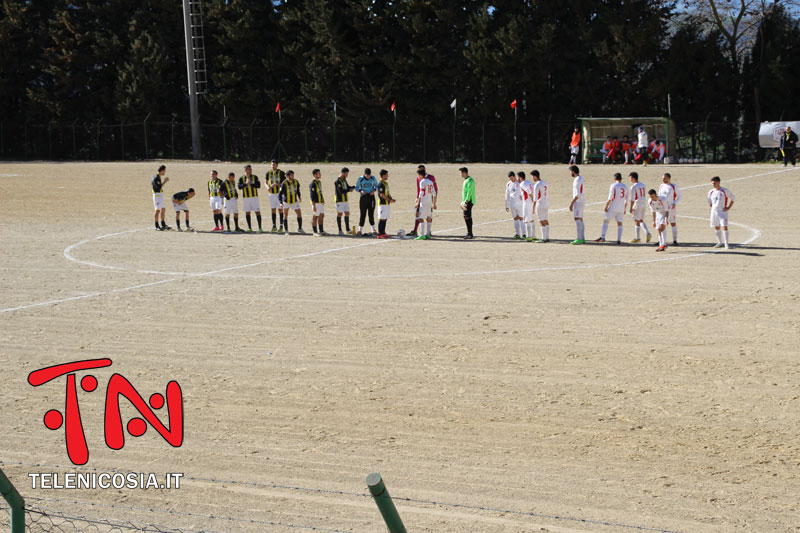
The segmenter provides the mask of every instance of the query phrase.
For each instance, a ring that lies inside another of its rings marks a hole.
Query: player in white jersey
[[[572,164],[569,168],[570,175],[573,179],[573,198],[570,204],[569,209],[573,214],[574,219],[576,223],[577,238],[570,243],[572,244],[585,244],[585,228],[583,220],[583,213],[586,202],[586,195],[584,178],[580,175],[578,166]]]
[[[630,172],[629,177],[631,184],[629,196],[630,200],[630,212],[633,216],[635,227],[635,238],[629,242],[633,243],[637,243],[641,242],[640,235],[640,229],[644,228],[647,236],[645,241],[649,243],[651,240],[651,234],[648,226],[644,221],[644,214],[647,201],[647,190],[644,184],[639,181],[638,172]]]
[[[617,224],[617,238],[616,243],[621,245],[622,226],[629,193],[628,188],[622,181],[622,175],[619,173],[614,173],[614,183],[610,186],[607,203],[604,209],[605,213],[605,217],[602,228],[601,237],[595,240],[595,242],[605,242],[605,238],[608,227],[609,220],[616,220]]]
[[[707,196],[709,205],[711,209],[710,216],[710,226],[714,228],[717,242],[714,248],[720,248],[724,246],[725,250],[729,248],[728,233],[728,212],[732,207],[734,203],[735,197],[732,192],[720,185],[720,178],[715,176],[711,180],[713,188],[709,191]]]
[[[524,236],[527,242],[533,242],[535,235],[535,228],[533,206],[533,182],[528,180],[524,172],[521,171],[517,173],[522,203],[522,209],[524,228]]]
[[[677,185],[671,182],[671,173],[664,173],[662,177],[662,184],[659,188],[658,193],[659,198],[666,199],[669,207],[668,222],[672,227],[673,245],[678,245],[677,236],[678,232],[676,224],[676,219],[677,205],[682,197],[681,193]]]
[[[418,210],[418,217],[427,221],[426,230],[424,234],[420,228],[420,235],[414,240],[427,240],[431,239],[432,218],[432,213],[436,208],[436,202],[437,196],[436,191],[436,187],[433,181],[426,176],[419,184],[419,192],[415,204]]]
[[[506,185],[505,198],[505,210],[513,216],[515,231],[514,239],[521,239],[522,225],[523,216],[521,194],[515,172],[510,171],[508,175],[509,180]]]
[[[650,189],[648,192],[649,196],[648,204],[653,215],[653,226],[659,231],[659,245],[656,249],[656,252],[662,252],[666,250],[666,238],[665,233],[669,208],[666,200],[659,197],[654,189]]]
[[[549,242],[549,223],[548,219],[549,205],[548,185],[545,181],[541,179],[540,174],[537,170],[532,170],[530,173],[534,182],[533,191],[533,199],[534,203],[533,208],[535,214],[540,223],[542,235],[542,239],[535,239],[536,242]]]

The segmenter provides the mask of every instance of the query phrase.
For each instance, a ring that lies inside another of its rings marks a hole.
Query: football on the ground
[[[406,234],[405,230],[403,229],[399,229],[397,232],[398,237],[404,237]]]

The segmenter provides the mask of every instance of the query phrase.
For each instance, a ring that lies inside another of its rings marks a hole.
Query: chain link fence
[[[537,122],[485,122],[479,123],[428,121],[421,123],[348,124],[344,122],[325,123],[309,120],[304,123],[266,124],[256,120],[246,123],[226,120],[220,124],[201,124],[202,158],[208,160],[266,161],[275,158],[288,162],[318,161],[345,162],[383,161],[410,162],[504,162],[509,161],[564,162],[569,159],[568,144],[575,120],[552,120]],[[0,122],[0,160],[108,160],[191,159],[191,125],[173,118],[147,118],[119,124],[91,123],[62,123]],[[678,123],[677,146],[669,148],[668,155],[707,162],[741,163],[774,159],[775,151],[758,148],[758,124],[749,122],[715,122],[706,120],[701,122]]]

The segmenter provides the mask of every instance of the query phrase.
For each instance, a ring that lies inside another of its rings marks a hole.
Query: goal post
[[[24,533],[25,529],[25,504],[24,500],[11,482],[2,470],[0,470],[0,492],[10,507],[11,527],[11,533]]]

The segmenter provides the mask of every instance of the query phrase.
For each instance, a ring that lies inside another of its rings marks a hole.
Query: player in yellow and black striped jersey
[[[186,229],[191,230],[189,218],[189,211],[187,203],[188,200],[194,197],[195,193],[194,189],[191,188],[186,191],[182,191],[175,193],[172,197],[173,208],[174,208],[176,215],[176,224],[178,231],[181,231],[180,220],[180,212],[184,210]]]
[[[224,183],[218,176],[217,170],[212,170],[210,174],[210,179],[208,183],[209,203],[212,210],[214,222],[215,225],[213,231],[224,231],[222,209],[223,205],[222,190]]]
[[[350,186],[347,180],[349,173],[349,169],[345,166],[341,171],[340,175],[335,182],[335,196],[337,216],[337,222],[340,236],[344,234],[342,230],[342,216],[344,216],[345,224],[347,233],[350,233],[350,228],[349,221],[350,211],[348,197],[348,193],[356,189],[354,186]]]
[[[227,232],[231,232],[230,223],[230,214],[234,214],[235,230],[237,232],[243,232],[238,223],[238,193],[235,175],[233,172],[230,172],[226,180],[223,182],[222,193],[224,200],[225,221],[227,226]]]
[[[299,182],[294,177],[294,171],[289,169],[279,191],[279,200],[283,208],[282,215],[283,225],[282,227],[286,234],[288,234],[288,215],[289,209],[294,209],[297,217],[298,229],[298,233],[305,233],[302,228],[302,218],[300,204],[301,199],[300,186]]]
[[[271,169],[267,174],[265,179],[267,187],[269,191],[269,197],[272,219],[272,227],[271,232],[274,233],[278,231],[276,227],[276,211],[280,214],[280,232],[284,231],[283,211],[281,207],[279,197],[281,185],[286,178],[286,176],[282,170],[278,169],[278,160],[271,160]]]
[[[312,228],[315,236],[321,236],[326,235],[323,228],[324,212],[324,197],[322,189],[321,176],[321,170],[315,169],[311,172],[314,178],[309,187],[310,191],[310,199],[312,207]],[[316,230],[319,225],[319,232]]]
[[[262,221],[258,196],[258,190],[261,186],[258,176],[252,174],[252,168],[249,164],[245,166],[245,174],[239,178],[238,187],[242,192],[243,200],[243,209],[245,212],[248,228],[247,232],[252,232],[251,218],[250,214],[253,210],[256,215],[259,232],[263,232],[262,225]]]
[[[386,227],[390,212],[390,205],[396,201],[392,198],[388,182],[389,172],[384,169],[380,171],[381,182],[379,182],[377,191],[379,199],[378,213],[379,221],[379,226],[377,238],[382,239],[388,238],[386,231]]]
[[[155,229],[160,231],[172,229],[165,224],[165,206],[163,192],[163,186],[169,181],[169,177],[164,177],[166,170],[166,165],[161,165],[151,181],[152,191],[153,189],[153,200],[155,212],[154,217]],[[161,220],[161,224],[159,227],[159,213]]]

